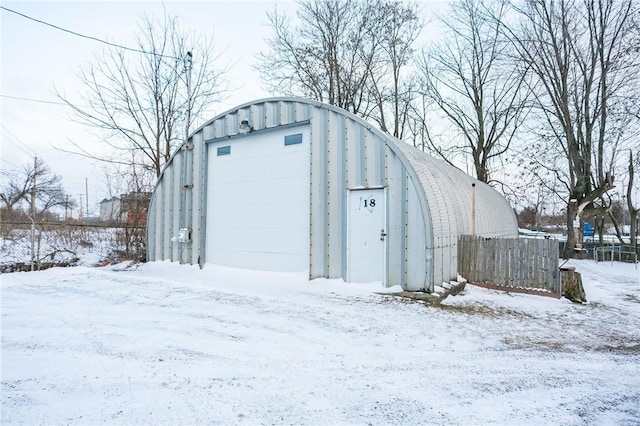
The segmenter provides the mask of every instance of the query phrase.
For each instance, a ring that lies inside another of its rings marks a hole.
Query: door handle
[[[380,239],[381,241],[385,241],[384,240],[387,235],[387,234],[384,229],[381,230]]]

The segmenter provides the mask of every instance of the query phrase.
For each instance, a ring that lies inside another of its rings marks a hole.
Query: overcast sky
[[[1,50],[0,112],[1,116],[1,169],[6,170],[18,169],[32,162],[35,155],[41,157],[54,171],[62,176],[65,189],[75,198],[85,193],[85,178],[88,182],[89,210],[96,213],[99,201],[107,195],[103,167],[88,160],[59,151],[53,147],[69,147],[69,141],[91,144],[97,140],[84,127],[71,121],[68,108],[63,105],[36,101],[59,102],[54,93],[54,87],[71,98],[79,91],[77,73],[81,66],[96,62],[94,58],[108,48],[104,44],[61,31],[4,10],[0,10]],[[145,15],[163,17],[163,6],[169,16],[178,16],[181,28],[213,38],[214,43],[224,65],[233,65],[228,76],[231,91],[227,100],[216,106],[214,115],[243,103],[270,96],[262,87],[258,74],[252,69],[257,52],[265,49],[264,40],[271,33],[266,25],[266,13],[274,8],[274,1],[176,1],[163,3],[156,1],[126,2],[121,1],[101,2],[86,1],[58,2],[1,1],[2,6],[32,17],[81,34],[102,39],[121,45],[135,47],[134,39],[140,18]],[[443,5],[445,1],[420,2],[425,14]],[[295,11],[295,3],[288,1],[277,1],[278,8],[289,13]]]

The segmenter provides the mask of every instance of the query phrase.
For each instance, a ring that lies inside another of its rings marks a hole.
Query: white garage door
[[[310,173],[310,150],[308,125],[285,130],[254,134],[210,144],[208,148],[208,173],[206,235],[206,253],[207,263],[251,269],[290,272],[306,271],[309,267]]]

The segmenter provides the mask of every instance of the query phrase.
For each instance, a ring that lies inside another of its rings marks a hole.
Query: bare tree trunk
[[[626,197],[628,210],[630,215],[630,243],[633,247],[637,255],[638,253],[638,231],[637,227],[638,223],[638,215],[640,211],[640,207],[634,207],[633,198],[634,176],[635,172],[633,153],[630,149],[629,153],[628,176],[628,181]],[[636,154],[640,157],[640,152]]]

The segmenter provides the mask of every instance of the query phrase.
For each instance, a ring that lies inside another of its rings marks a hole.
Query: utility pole
[[[88,178],[85,178],[85,192],[86,210],[86,214],[89,215],[88,197]]]
[[[192,52],[188,50],[186,58],[186,78],[187,100],[186,114],[185,137],[185,142],[188,141],[190,121],[191,111],[191,83],[192,61]]]
[[[35,224],[34,220],[35,216],[35,201],[37,193],[36,184],[37,186],[37,156],[34,157],[33,184],[31,194],[31,213],[29,217],[31,224],[31,263],[30,267],[31,271],[34,271],[35,263]]]
[[[82,221],[83,217],[83,201],[82,199],[83,195],[78,193],[80,202],[79,205],[79,221]]]
[[[188,189],[191,183],[187,181],[187,168],[186,164],[188,156],[185,154],[183,157],[182,185],[181,200],[180,228],[190,228],[186,205],[191,194],[187,195]],[[186,112],[185,135],[185,148],[188,147],[188,142],[190,122],[191,112],[191,81],[192,59],[192,52],[188,51],[186,55],[185,65],[187,97]],[[181,250],[179,262],[183,264],[182,254]]]
[[[34,159],[33,180],[33,185],[31,191],[31,214],[32,218],[35,218],[35,213],[36,211],[35,206],[37,191],[36,184],[37,186],[37,172],[38,174],[37,165],[37,156],[35,156]]]
[[[69,196],[69,194],[66,194],[65,197],[65,214],[64,218],[66,222],[68,218]]]

